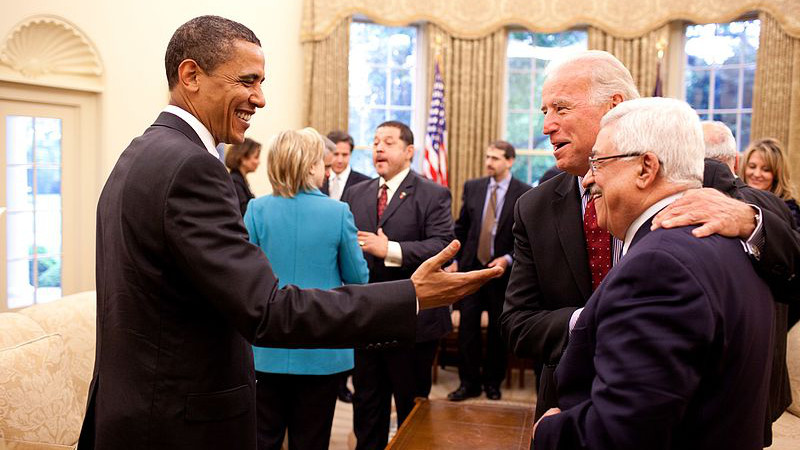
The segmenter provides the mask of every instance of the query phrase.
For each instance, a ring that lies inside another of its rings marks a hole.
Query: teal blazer
[[[300,192],[293,198],[268,195],[249,201],[244,220],[251,241],[265,252],[279,281],[280,287],[290,284],[303,288],[331,289],[346,284],[364,284],[368,282],[368,267],[358,243],[353,217],[347,204],[331,199],[315,189],[309,192]],[[256,371],[285,374],[322,375],[332,374],[352,369],[354,364],[352,349],[295,349],[269,348],[253,346]]]

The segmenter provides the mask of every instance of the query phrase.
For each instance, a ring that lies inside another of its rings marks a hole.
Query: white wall
[[[7,36],[17,23],[31,16],[45,14],[65,19],[81,29],[97,48],[104,65],[105,90],[100,94],[100,163],[104,180],[129,141],[140,134],[153,121],[168,100],[164,64],[164,55],[167,43],[176,28],[193,17],[206,14],[220,15],[243,23],[253,30],[261,41],[266,57],[266,79],[263,90],[268,104],[253,117],[247,136],[264,143],[278,130],[301,127],[301,104],[303,57],[299,40],[302,4],[299,0],[262,0],[247,2],[234,2],[203,0],[149,0],[129,1],[107,0],[0,0],[0,37]],[[254,194],[261,195],[270,191],[264,163],[250,178]]]

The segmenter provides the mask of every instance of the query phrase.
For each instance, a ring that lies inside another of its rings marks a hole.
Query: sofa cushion
[[[81,425],[85,399],[76,397],[68,367],[68,357],[65,352],[61,335],[53,334],[38,337],[16,345],[0,349],[0,428],[3,432],[8,449],[29,447],[34,443],[61,445],[74,445],[77,441]]]
[[[22,314],[14,312],[0,314],[0,349],[11,347],[23,342],[29,341],[33,339],[47,334],[39,324],[34,320]]]
[[[65,347],[69,355],[68,364],[77,397],[84,400],[88,397],[88,388],[91,381],[95,356],[96,326],[96,293],[92,291],[67,296],[46,304],[35,305],[19,311],[20,314],[28,316],[41,326],[46,334],[61,334]]]

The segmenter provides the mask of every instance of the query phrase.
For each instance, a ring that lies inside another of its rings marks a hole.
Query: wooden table
[[[534,421],[534,411],[532,407],[452,402],[445,400],[417,399],[414,409],[386,448],[395,450],[406,449],[458,450],[471,449],[529,449],[531,433]]]

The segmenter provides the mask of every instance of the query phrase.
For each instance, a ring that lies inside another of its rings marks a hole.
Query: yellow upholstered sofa
[[[64,297],[51,303],[37,305],[17,311],[0,314],[0,450],[67,449],[74,448],[77,443],[94,362],[96,297],[93,291]]]
[[[788,334],[787,349],[787,362],[792,392],[793,402],[780,418],[773,425],[773,445],[769,448],[772,450],[795,450],[800,449],[800,324],[796,324]]]

